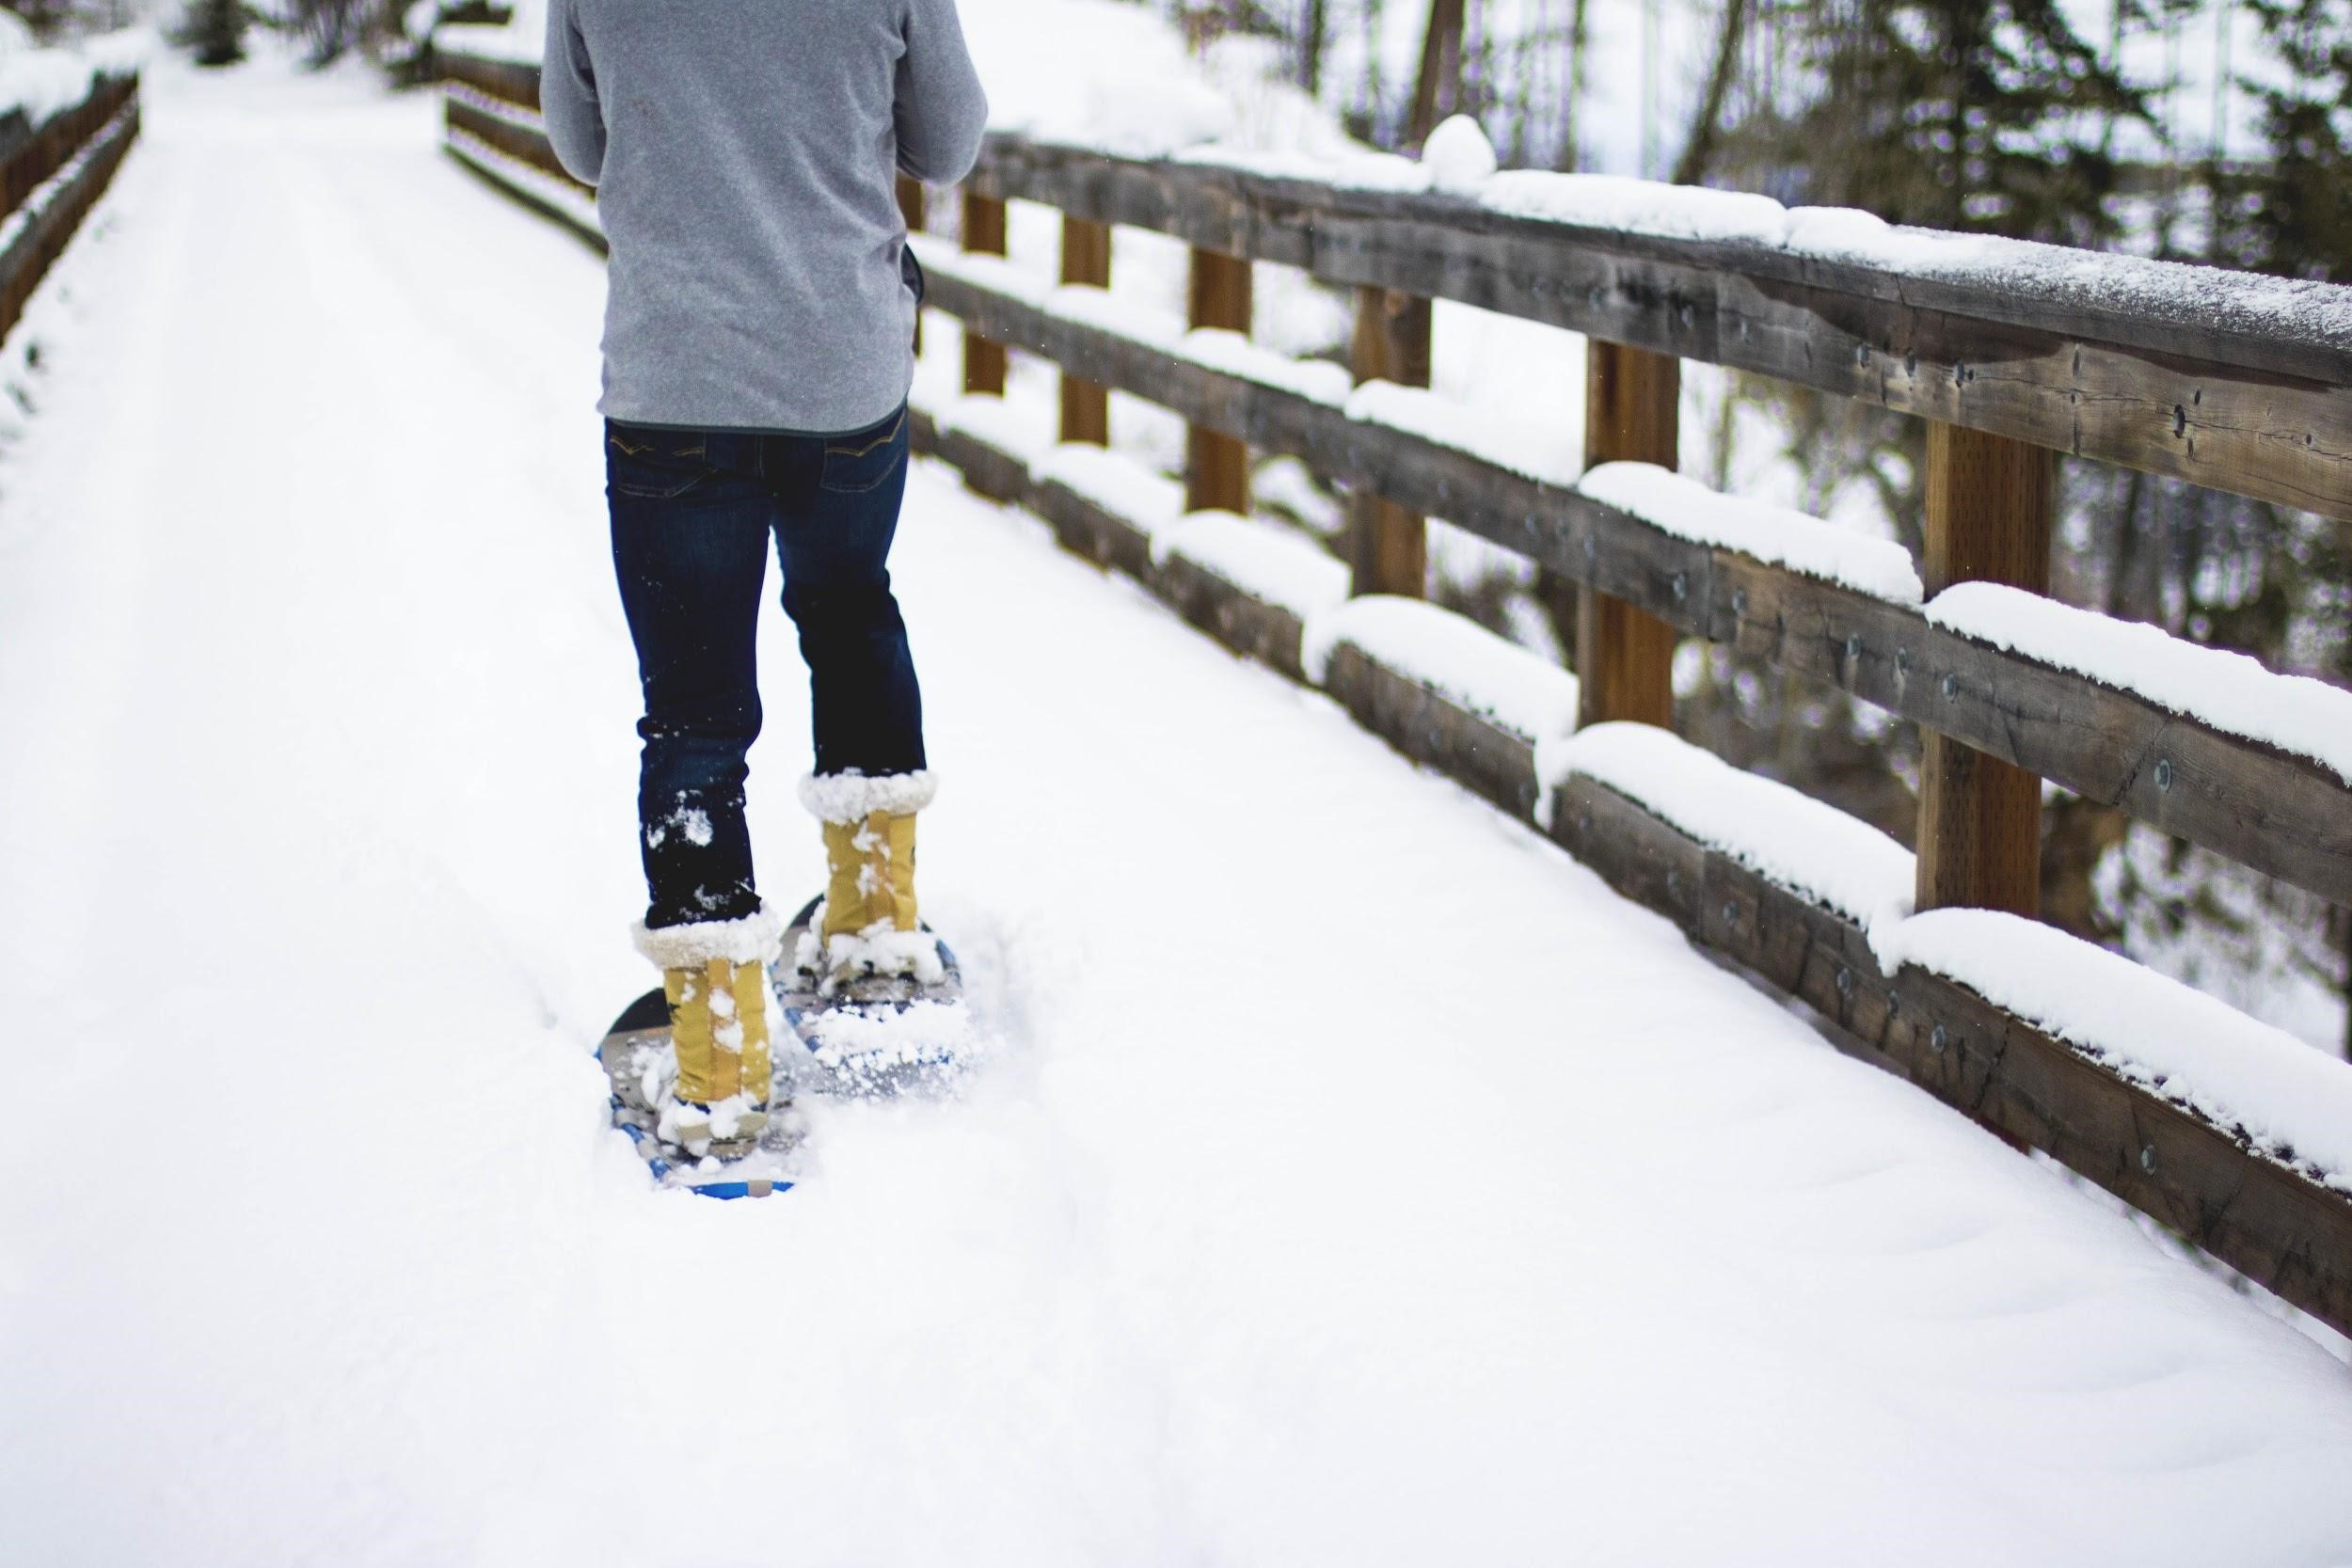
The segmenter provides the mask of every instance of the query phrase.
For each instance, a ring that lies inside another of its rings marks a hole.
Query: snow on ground
[[[650,974],[629,951],[634,679],[606,558],[593,394],[601,277],[590,253],[436,151],[432,100],[266,64],[215,78],[156,67],[145,141],[62,277],[74,302],[0,483],[0,1004],[21,1113],[0,1148],[0,1507],[12,1563],[487,1565],[1613,1562],[2320,1564],[2351,1555],[2352,1380],[2326,1353],[2084,1192],[1819,1039],[1541,841],[1355,730],[1330,704],[1242,662],[927,464],[914,476],[898,565],[945,787],[926,828],[927,900],[962,947],[1006,1058],[961,1104],[831,1109],[803,1191],[732,1206],[654,1190],[603,1115],[591,1042]],[[769,623],[771,731],[755,759],[755,827],[771,892],[812,885],[818,843],[790,796],[806,753],[790,637]]]

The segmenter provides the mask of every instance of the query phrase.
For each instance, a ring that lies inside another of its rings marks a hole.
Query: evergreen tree
[[[2223,225],[2223,245],[2242,265],[2286,276],[2352,283],[2352,0],[2258,0],[2255,8],[2267,40],[2287,73],[2260,90],[2263,130],[2271,156],[2252,172],[2230,182],[2227,211],[2234,221]]]
[[[175,41],[191,50],[197,65],[207,67],[225,67],[246,58],[244,40],[249,18],[243,0],[192,0],[174,34]]]
[[[1797,58],[1816,87],[1782,117],[1752,125],[1736,138],[1753,169],[1794,201],[1864,208],[1895,222],[2081,245],[2113,239],[2117,226],[2107,207],[2119,172],[2097,130],[2118,117],[2146,118],[2143,99],[2077,34],[2056,0],[1848,0],[1793,9]]]

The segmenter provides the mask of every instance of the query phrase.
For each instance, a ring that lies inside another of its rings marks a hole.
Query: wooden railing
[[[1899,234],[1874,252],[1867,225],[1814,218],[1835,243],[1807,244],[1796,215],[1780,230],[1637,220],[1623,228],[1509,214],[1453,195],[1356,188],[1187,161],[1142,161],[994,135],[961,198],[963,256],[925,242],[930,304],[963,325],[966,393],[1003,390],[1007,345],[1059,365],[1061,441],[1104,444],[1105,388],[1161,404],[1190,424],[1184,507],[1248,513],[1248,450],[1294,455],[1353,492],[1345,594],[1421,594],[1424,515],[1440,515],[1579,588],[1579,721],[1671,723],[1670,656],[1682,636],[1725,643],[1920,722],[1927,745],[1912,904],[2036,912],[2041,781],[2045,778],[2343,904],[2352,904],[2352,792],[2342,750],[2297,744],[2130,677],[1988,634],[1931,597],[1971,579],[2044,592],[2058,451],[2352,517],[2352,294],[2136,262],[2074,272],[2061,252]],[[1070,547],[1134,576],[1228,643],[1328,691],[1367,727],[1547,832],[1623,892],[1819,1013],[1833,1041],[1937,1095],[2019,1146],[2043,1149],[2327,1323],[2352,1332],[2352,1172],[2140,1060],[2129,1041],[2091,1039],[1964,967],[1889,948],[1867,911],[1742,851],[1588,760],[1547,765],[1539,736],[1348,636],[1315,657],[1303,609],[1158,534],[1158,525],[966,417],[917,409],[917,439],[984,490],[1036,509]],[[1432,298],[1453,299],[1590,335],[1584,461],[1677,465],[1679,361],[1695,358],[1866,400],[1930,419],[1927,551],[1908,594],[1852,579],[1775,542],[1629,503],[1622,489],[1480,452],[1341,401],[1311,380],[1197,339],[1151,330],[1000,260],[1012,198],[1062,210],[1064,283],[1106,284],[1115,224],[1161,230],[1194,246],[1189,325],[1248,331],[1249,261],[1287,263],[1359,291],[1354,378],[1426,384]],[[478,167],[489,147],[543,175],[552,165],[513,72],[460,66],[449,123]],[[2264,702],[2352,704],[2343,692],[2240,669]],[[1782,787],[1724,768],[1715,795],[1778,811]],[[2002,930],[2046,945],[2074,940],[2022,921]],[[900,193],[919,227],[921,192]]]
[[[33,292],[111,180],[139,130],[136,75],[99,76],[88,98],[36,125],[19,109],[0,117],[0,331],[1,336],[15,325]]]

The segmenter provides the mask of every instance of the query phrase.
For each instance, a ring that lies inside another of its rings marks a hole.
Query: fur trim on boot
[[[668,970],[700,968],[716,959],[737,964],[772,963],[779,956],[784,929],[783,915],[764,902],[756,912],[737,920],[698,922],[652,929],[641,922],[632,925],[632,937],[639,952],[660,969]]]
[[[937,792],[934,773],[927,769],[909,773],[871,776],[856,772],[805,776],[800,784],[800,798],[806,810],[824,822],[858,823],[876,814],[908,816],[929,807]]]

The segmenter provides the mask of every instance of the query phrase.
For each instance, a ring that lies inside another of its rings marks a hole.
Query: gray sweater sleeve
[[[547,10],[547,36],[541,77],[542,110],[548,135],[562,165],[575,177],[593,186],[598,182],[606,147],[605,127],[585,40],[579,28],[571,0],[549,0]]]
[[[905,52],[898,65],[894,94],[898,166],[905,173],[930,184],[950,184],[964,179],[977,161],[987,119],[987,101],[966,47],[954,0],[909,0],[904,28]]]

